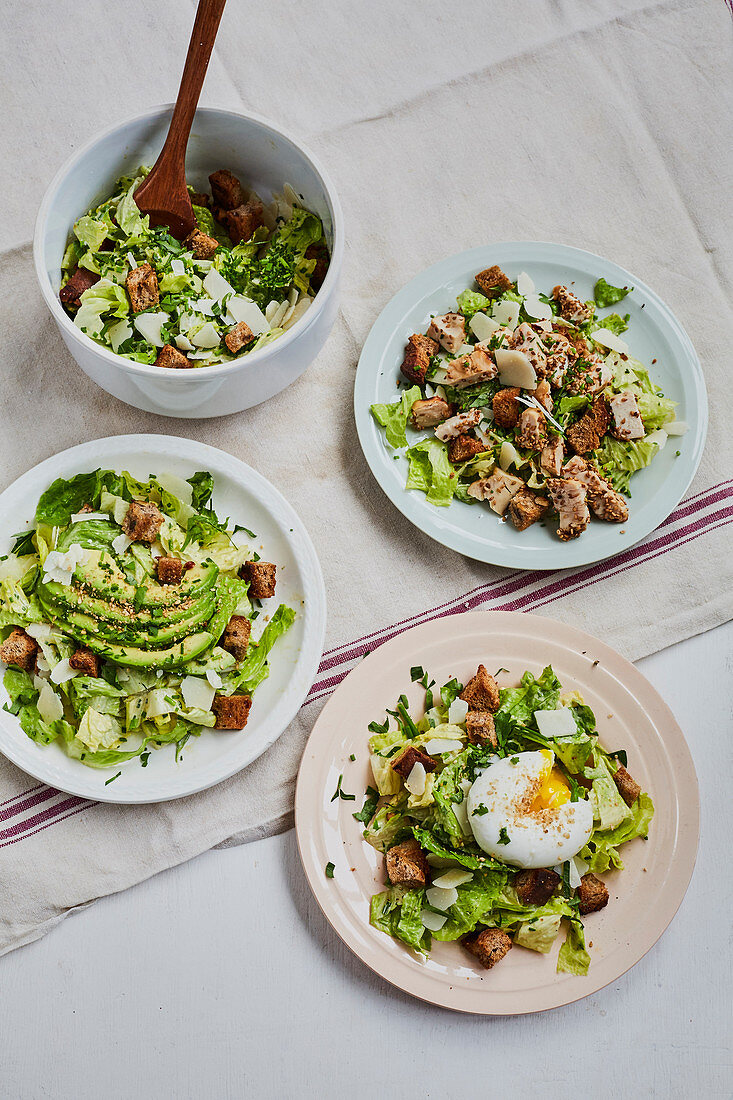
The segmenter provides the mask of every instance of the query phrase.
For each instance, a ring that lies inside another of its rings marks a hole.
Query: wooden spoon
[[[185,168],[185,155],[191,127],[226,0],[200,0],[198,7],[176,102],[165,144],[150,173],[134,193],[134,199],[141,212],[149,216],[151,226],[167,225],[175,238],[182,239],[189,234],[196,224],[186,183]]]

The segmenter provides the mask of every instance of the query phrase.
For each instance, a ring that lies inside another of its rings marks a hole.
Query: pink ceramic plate
[[[668,707],[641,674],[614,650],[579,630],[536,615],[504,612],[480,612],[445,617],[409,630],[377,649],[352,671],[327,703],[308,741],[300,767],[296,797],[296,831],[305,872],[320,907],[339,936],[362,961],[393,985],[430,1003],[462,1011],[491,1015],[523,1014],[558,1007],[592,994],[623,974],[650,949],[668,926],[684,897],[695,862],[699,823],[698,787],[693,763],[682,733]],[[384,858],[361,838],[362,825],[352,818],[372,780],[368,762],[367,727],[405,692],[412,705],[422,706],[424,690],[410,681],[410,667],[421,664],[440,685],[454,675],[465,682],[480,664],[509,670],[498,677],[502,686],[514,685],[527,668],[535,675],[551,663],[565,690],[578,689],[596,714],[601,742],[608,748],[626,748],[631,773],[653,798],[656,810],[648,841],[636,840],[623,849],[625,870],[603,875],[612,896],[607,909],[584,918],[592,961],[586,978],[555,973],[559,941],[547,957],[516,946],[493,971],[478,971],[459,944],[435,942],[430,957],[424,958],[369,925],[369,899],[384,886]],[[356,801],[330,800],[342,773],[344,791],[358,795]],[[327,863],[336,865],[333,880],[325,877]]]

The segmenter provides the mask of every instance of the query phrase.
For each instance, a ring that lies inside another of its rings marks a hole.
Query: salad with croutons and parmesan
[[[599,874],[624,868],[619,847],[638,837],[646,838],[654,812],[653,802],[626,769],[626,752],[600,746],[594,714],[578,692],[566,692],[549,665],[538,677],[527,671],[517,686],[502,688],[482,664],[464,687],[455,677],[438,689],[421,667],[412,668],[412,680],[426,690],[422,713],[412,713],[404,694],[382,722],[371,723],[369,744],[374,786],[367,789],[363,808],[353,816],[364,824],[364,839],[384,855],[388,887],[371,899],[371,925],[427,955],[434,941],[458,941],[487,970],[501,960],[515,945],[543,953],[550,952],[564,923],[567,932],[557,957],[557,971],[585,975],[590,963],[582,918],[607,906],[610,892]]]
[[[455,499],[471,505],[484,504],[522,531],[536,523],[551,524],[562,541],[576,538],[586,530],[592,518],[622,524],[628,519],[629,482],[634,473],[650,464],[671,436],[683,435],[688,426],[676,418],[674,402],[665,396],[620,336],[628,327],[629,315],[598,312],[622,301],[632,288],[611,286],[602,278],[596,282],[593,301],[582,301],[569,286],[556,285],[550,295],[539,291],[524,271],[514,281],[496,265],[475,274],[475,285],[459,294],[455,310],[432,317],[426,332],[410,335],[400,372],[408,384],[397,401],[372,405],[372,415],[385,431],[386,444],[408,458],[406,489],[422,491],[431,505],[449,506]]]
[[[39,745],[59,744],[71,758],[93,768],[111,768],[136,758],[145,767],[152,750],[174,744],[177,761],[185,744],[206,730],[244,730],[257,686],[267,677],[269,651],[295,620],[295,612],[284,604],[269,612],[276,585],[276,564],[262,560],[251,545],[255,533],[220,519],[212,507],[213,476],[201,470],[186,481],[164,472],[140,481],[127,472],[97,469],[53,482],[37,502],[34,527],[17,535],[11,552],[0,563],[0,659],[6,666],[3,683],[8,699],[3,708],[17,717],[25,734]]]
[[[150,170],[141,166],[136,176],[119,179],[113,195],[78,219],[62,261],[61,302],[80,330],[125,359],[180,370],[228,362],[279,337],[304,315],[326,276],[330,259],[320,218],[302,206],[302,200],[289,185],[267,205],[226,168],[210,174],[211,195],[189,188],[196,225],[183,241],[176,240],[166,226],[152,226],[135,204],[134,194]]]

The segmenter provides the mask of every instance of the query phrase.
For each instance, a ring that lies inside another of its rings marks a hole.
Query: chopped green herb
[[[505,845],[510,844],[510,838],[505,827],[502,826],[499,833],[498,844]]]
[[[483,816],[489,812],[488,808],[484,803],[480,803],[472,813],[472,816]]]
[[[108,785],[121,776],[122,772],[118,771],[115,775],[106,780],[104,786]]]
[[[334,878],[335,865],[331,862],[327,862],[325,869],[325,874],[327,878],[332,879]]]

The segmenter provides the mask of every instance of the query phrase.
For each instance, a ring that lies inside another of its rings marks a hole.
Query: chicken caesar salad
[[[119,179],[113,195],[78,219],[63,258],[60,301],[77,326],[90,337],[128,360],[180,370],[229,362],[279,337],[304,315],[326,276],[330,259],[320,219],[301,205],[302,200],[289,185],[267,205],[226,168],[209,175],[212,196],[189,187],[197,226],[181,243],[164,226],[152,227],[137,206],[133,195],[151,169],[141,166],[136,176]]]
[[[353,816],[364,824],[364,840],[384,854],[389,888],[371,897],[371,925],[426,955],[434,941],[457,941],[489,970],[516,945],[548,954],[565,923],[566,937],[559,949],[556,971],[585,975],[590,963],[582,918],[607,906],[610,892],[599,874],[624,868],[619,848],[636,837],[646,838],[654,812],[652,800],[626,770],[627,758],[623,749],[607,750],[599,744],[595,716],[578,692],[566,692],[549,665],[537,678],[527,670],[516,687],[501,688],[483,664],[464,687],[455,677],[438,689],[421,667],[414,667],[410,676],[426,690],[422,714],[412,714],[404,694],[382,723],[371,723],[369,746],[374,785],[367,789],[363,808]]]
[[[262,560],[250,547],[255,533],[219,518],[212,507],[213,476],[201,470],[187,480],[161,473],[141,482],[126,472],[100,469],[55,481],[39,498],[33,528],[16,535],[12,551],[0,563],[0,659],[7,666],[3,681],[9,700],[3,708],[17,717],[25,734],[40,745],[59,743],[70,757],[93,768],[109,768],[137,757],[145,767],[152,750],[173,744],[177,761],[186,742],[206,730],[242,730],[247,724],[256,688],[268,675],[269,651],[295,620],[295,611],[283,604],[271,612],[262,604],[276,594],[276,564]],[[254,627],[260,616],[265,628]]]
[[[410,336],[400,371],[410,384],[396,402],[373,404],[372,415],[385,430],[386,443],[408,457],[406,490],[421,490],[432,505],[447,506],[455,499],[472,506],[484,501],[500,517],[508,516],[518,531],[552,520],[558,537],[564,541],[579,537],[588,527],[591,515],[605,522],[624,523],[628,519],[631,476],[651,463],[672,436],[683,435],[688,426],[675,417],[675,402],[666,397],[621,338],[630,318],[614,312],[599,318],[598,311],[621,302],[633,287],[612,287],[602,278],[596,282],[593,301],[582,301],[569,287],[557,284],[549,295],[539,291],[524,271],[513,281],[496,265],[476,274],[475,287],[458,295],[456,310],[432,318],[426,333]]]

